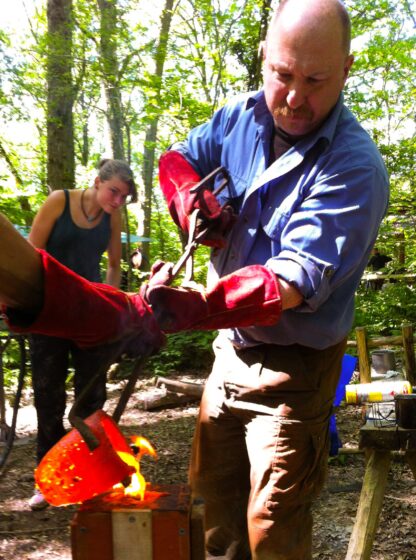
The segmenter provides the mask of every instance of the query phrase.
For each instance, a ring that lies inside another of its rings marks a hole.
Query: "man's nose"
[[[306,91],[302,86],[298,85],[294,85],[289,91],[286,98],[287,105],[292,109],[296,109],[300,107],[305,103],[306,99]]]

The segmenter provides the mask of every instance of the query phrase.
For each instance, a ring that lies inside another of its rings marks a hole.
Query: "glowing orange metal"
[[[44,457],[35,472],[35,481],[45,498],[50,504],[58,506],[82,502],[109,490],[116,484],[127,479],[138,470],[131,460],[137,461],[130,447],[113,419],[104,412],[99,410],[84,420],[101,444],[91,452],[88,447],[76,429],[72,430],[57,443]],[[124,461],[119,455],[123,453]]]

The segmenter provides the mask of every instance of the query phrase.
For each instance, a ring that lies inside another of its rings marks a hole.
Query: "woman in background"
[[[121,208],[128,200],[137,201],[137,193],[132,171],[124,161],[107,159],[100,162],[97,176],[92,187],[82,190],[58,190],[51,193],[34,219],[29,239],[34,246],[45,250],[63,264],[81,276],[93,282],[101,282],[100,263],[103,253],[107,251],[108,261],[106,284],[119,288],[121,273]],[[38,464],[47,451],[66,434],[63,423],[66,403],[66,385],[70,357],[74,372],[74,391],[76,399],[101,368],[103,374],[90,390],[78,413],[83,419],[104,406],[106,398],[106,370],[114,353],[114,346],[106,345],[85,349],[81,349],[70,340],[37,334],[30,336],[33,390],[38,423],[37,442],[37,460]],[[44,509],[48,504],[40,492],[36,490],[29,503],[32,510]],[[66,305],[72,305],[69,300]]]

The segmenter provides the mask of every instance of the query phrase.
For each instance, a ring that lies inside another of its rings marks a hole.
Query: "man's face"
[[[302,136],[318,128],[328,115],[336,103],[345,83],[353,60],[353,56],[347,56],[341,44],[340,31],[335,24],[334,29],[329,26],[320,33],[315,33],[304,24],[286,25],[283,16],[274,25],[269,35],[264,55],[264,87],[266,102],[276,126],[292,136]]]

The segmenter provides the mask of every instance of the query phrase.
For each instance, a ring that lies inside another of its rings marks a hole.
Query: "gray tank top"
[[[94,228],[88,229],[79,227],[73,222],[70,211],[70,199],[69,192],[65,189],[65,206],[63,212],[56,222],[49,237],[46,247],[47,252],[63,264],[81,276],[91,281],[98,282],[102,281],[99,267],[102,256],[108,246],[111,235],[111,218],[110,214],[104,212],[102,219]]]

